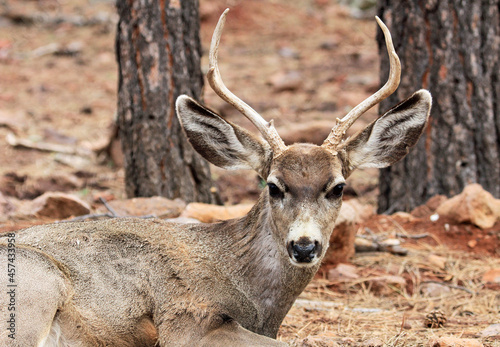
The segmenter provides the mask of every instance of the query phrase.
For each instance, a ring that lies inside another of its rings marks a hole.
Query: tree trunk
[[[500,198],[500,24],[499,20],[500,0],[483,0],[401,1],[379,0],[379,15],[391,30],[396,50],[402,62],[402,76],[401,85],[396,93],[381,104],[381,110],[386,110],[389,106],[402,100],[420,88],[429,89],[433,97],[433,103],[430,122],[421,140],[405,159],[389,168],[380,171],[380,181],[379,212],[407,211],[423,203],[432,196],[438,194],[453,195],[459,193],[468,183],[478,183],[495,196]],[[389,65],[383,37],[379,31],[377,38],[381,57],[381,81],[387,78]]]
[[[119,17],[116,38],[116,48],[119,71],[118,114],[118,123],[125,161],[126,193],[130,197],[163,195],[168,198],[180,198],[186,201],[214,202],[216,198],[214,193],[208,164],[193,150],[185,137],[175,113],[175,99],[181,94],[187,94],[199,100],[202,91],[203,81],[200,65],[201,47],[199,37],[198,0],[152,0],[136,1],[116,0]]]

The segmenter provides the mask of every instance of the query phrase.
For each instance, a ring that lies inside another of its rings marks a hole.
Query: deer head
[[[254,110],[231,92],[223,83],[217,63],[218,49],[227,9],[221,16],[213,35],[209,56],[210,65],[207,76],[210,86],[224,100],[235,107],[255,125],[263,137],[258,137],[237,125],[225,120],[212,111],[185,95],[178,97],[176,104],[178,117],[189,140],[197,152],[214,165],[228,169],[254,169],[268,185],[260,199],[264,201],[260,214],[268,215],[271,221],[269,228],[282,256],[287,257],[294,267],[313,267],[319,264],[327,249],[331,233],[342,203],[342,194],[346,179],[354,169],[369,167],[384,168],[403,158],[419,139],[427,122],[431,105],[431,97],[428,91],[421,90],[387,112],[370,124],[365,129],[348,139],[344,139],[346,131],[363,113],[393,93],[399,85],[401,69],[399,59],[395,52],[389,30],[377,16],[377,21],[384,34],[391,64],[389,79],[381,89],[354,108],[343,119],[338,119],[330,134],[321,146],[306,144],[285,145],[271,122],[267,122]]]

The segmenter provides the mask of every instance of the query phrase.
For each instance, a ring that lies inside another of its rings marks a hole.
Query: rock
[[[438,338],[432,338],[429,342],[429,347],[485,347],[480,341],[473,339],[462,338],[450,337],[442,337]]]
[[[328,280],[333,281],[347,281],[359,278],[359,276],[357,272],[357,267],[353,265],[340,263],[334,268],[329,270],[327,276]]]
[[[426,206],[428,207],[430,211],[435,212],[438,207],[444,202],[449,199],[444,195],[435,195],[428,200],[425,205]]]
[[[430,282],[432,283],[425,283],[421,285],[420,290],[420,291],[424,296],[429,297],[438,297],[446,295],[450,293],[451,289],[447,286],[436,283]]]
[[[399,290],[405,291],[406,287],[406,281],[403,277],[395,275],[388,275],[382,275],[359,279],[358,282],[364,281],[363,282],[367,283],[366,287],[373,293],[378,296],[385,296],[393,294],[396,287]]]
[[[483,338],[492,337],[500,337],[500,323],[496,323],[498,324],[493,324],[489,326],[485,329],[478,334]]]
[[[445,201],[438,207],[436,211],[439,215],[444,216],[453,220],[457,223],[471,223],[483,229],[492,227],[496,222],[500,220],[500,199],[495,199],[490,193],[486,191],[478,184],[472,184],[465,187],[462,193]]]
[[[436,195],[432,197],[423,205],[417,206],[416,208],[411,211],[411,215],[418,218],[423,218],[428,217],[436,211],[436,210],[444,201],[448,200],[446,196],[442,195]]]
[[[299,53],[296,49],[289,47],[283,47],[278,50],[278,53],[281,57],[289,59],[298,59],[300,58],[300,54]]]
[[[14,200],[14,198],[9,198],[5,197],[0,191],[0,222],[4,222],[4,221],[8,220],[9,216],[14,213],[17,209],[16,205],[10,200]]]
[[[15,206],[11,203],[11,201],[0,192],[0,216],[9,214],[15,210]]]
[[[30,215],[34,215],[54,219],[63,219],[75,216],[85,215],[90,213],[90,206],[85,202],[75,196],[58,192],[46,192],[31,202]]]
[[[496,283],[500,284],[500,268],[489,269],[483,276],[482,279],[483,282],[488,283]]]
[[[360,223],[365,221],[375,215],[375,210],[373,206],[371,205],[365,205],[361,203],[356,199],[351,199],[344,202],[342,203],[345,204],[349,205],[356,210],[356,218],[355,223]],[[341,208],[341,212],[342,214],[342,210]],[[340,215],[339,218],[340,220]]]
[[[16,134],[20,133],[24,129],[28,126],[29,122],[26,119],[25,112],[20,110],[12,112],[10,111],[8,112],[0,109],[0,128],[5,127],[9,129]]]
[[[185,202],[179,199],[173,200],[157,196],[155,197],[143,198],[143,197],[124,200],[117,200],[109,201],[108,204],[116,211],[119,216],[135,216],[154,215],[160,218],[174,218],[180,216],[180,215],[186,206]]]
[[[437,267],[442,270],[444,270],[446,266],[446,263],[447,259],[443,257],[432,254],[427,257],[428,262],[433,265]]]
[[[224,220],[235,218],[242,217],[248,213],[253,206],[252,204],[244,204],[228,206],[221,206],[202,203],[189,203],[181,215],[181,217],[193,218],[205,223],[211,223],[219,221]]]
[[[273,88],[274,92],[290,91],[294,91],[300,88],[303,84],[303,77],[299,71],[292,71],[288,72],[279,72],[271,76],[269,82]]]
[[[401,288],[406,286],[406,281],[403,277],[394,275],[382,275],[384,276],[379,276],[373,277],[368,280],[370,282],[376,283],[380,285],[387,285],[398,286]]]
[[[432,212],[427,205],[421,205],[419,206],[418,206],[411,211],[411,215],[416,218],[423,218],[428,216],[433,213]]]
[[[413,222],[418,219],[410,213],[400,211],[393,214],[392,213],[392,217],[398,221],[398,222],[405,223]]]
[[[475,248],[477,244],[477,240],[469,240],[467,244],[469,248]]]
[[[402,328],[408,330],[412,329],[412,326],[410,322],[406,320],[405,319],[402,325]]]
[[[373,211],[372,207],[368,207],[361,204],[354,199],[343,202],[335,227],[330,238],[330,246],[326,253],[324,262],[335,264],[347,261],[355,252],[354,244],[356,232],[357,230],[356,223],[359,223],[373,215]]]
[[[82,187],[82,183],[76,176],[63,173],[40,177],[31,177],[27,175],[19,175],[14,172],[9,172],[0,177],[0,190],[6,195],[22,199],[33,199],[47,192],[55,191],[64,192],[80,189]]]

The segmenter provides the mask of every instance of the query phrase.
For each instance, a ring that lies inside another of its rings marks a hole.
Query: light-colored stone
[[[15,208],[14,206],[7,197],[5,197],[0,191],[0,216],[4,215],[4,216],[9,214],[15,210]]]
[[[406,286],[406,281],[403,277],[395,275],[382,275],[384,276],[379,276],[368,278],[368,282],[376,283],[379,285],[387,285],[398,286],[401,288]]]
[[[444,257],[432,254],[427,257],[428,262],[433,265],[437,267],[442,270],[444,270],[446,266],[447,259]]]
[[[334,268],[329,270],[327,276],[328,280],[333,281],[347,281],[359,278],[359,276],[357,272],[357,267],[353,265],[341,263]]]
[[[425,283],[421,285],[420,290],[423,295],[427,297],[438,297],[443,296],[448,294],[452,291],[451,290],[448,286],[442,285],[438,283]]]
[[[435,195],[428,200],[425,205],[426,206],[428,207],[430,211],[434,212],[440,205],[448,199],[445,195]]]
[[[483,229],[492,227],[496,222],[500,220],[500,199],[495,199],[490,193],[486,191],[478,184],[472,184],[465,187],[462,193],[443,202],[436,210],[437,214],[451,219],[458,223],[471,223]]]
[[[496,323],[498,324],[493,324],[489,326],[485,329],[480,332],[480,336],[484,338],[491,337],[500,337],[500,323]]]
[[[186,206],[185,202],[179,199],[173,200],[158,196],[154,197],[142,197],[123,200],[114,200],[107,202],[119,216],[135,216],[154,215],[159,218],[174,218],[180,216],[180,215]]]
[[[205,223],[209,223],[236,218],[242,217],[248,213],[253,206],[252,204],[244,204],[229,206],[221,206],[202,203],[191,203],[186,206],[184,211],[182,212],[181,217],[193,218]]]
[[[32,201],[30,205],[30,213],[28,214],[55,219],[63,219],[75,216],[85,215],[90,213],[90,206],[85,202],[75,196],[58,192],[47,192]]]
[[[488,270],[482,277],[483,282],[488,283],[499,283],[500,285],[500,268],[496,268]]]
[[[463,338],[449,337],[440,337],[438,338],[432,338],[429,342],[429,347],[485,347],[479,340]]]
[[[418,219],[417,218],[409,213],[400,211],[393,214],[392,215],[393,218],[399,222],[406,223],[413,222]]]
[[[469,240],[467,244],[469,248],[475,248],[477,245],[477,240]]]

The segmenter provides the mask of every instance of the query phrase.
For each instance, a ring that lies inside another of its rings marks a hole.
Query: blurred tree
[[[213,188],[208,164],[193,150],[182,131],[175,113],[175,99],[181,94],[187,94],[199,100],[202,92],[203,79],[200,67],[201,46],[199,36],[200,25],[197,0],[160,0],[126,1],[117,0],[117,7],[119,15],[116,38],[116,52],[119,69],[118,120],[119,133],[124,154],[126,181],[126,192],[129,197],[160,195],[172,199],[177,197],[187,201],[216,202],[216,197]]]
[[[433,105],[429,125],[419,143],[404,160],[380,172],[379,212],[407,211],[423,203],[432,196],[438,194],[453,195],[459,193],[467,183],[478,183],[495,196],[500,198],[500,24],[499,20],[500,0],[457,0],[407,1],[379,0],[379,16],[391,30],[396,50],[402,62],[402,76],[401,85],[396,93],[381,104],[381,110],[385,110],[391,105],[403,99],[419,88],[429,89],[433,97]],[[381,31],[377,37],[381,59],[381,75],[384,82],[389,68],[386,50]]]

